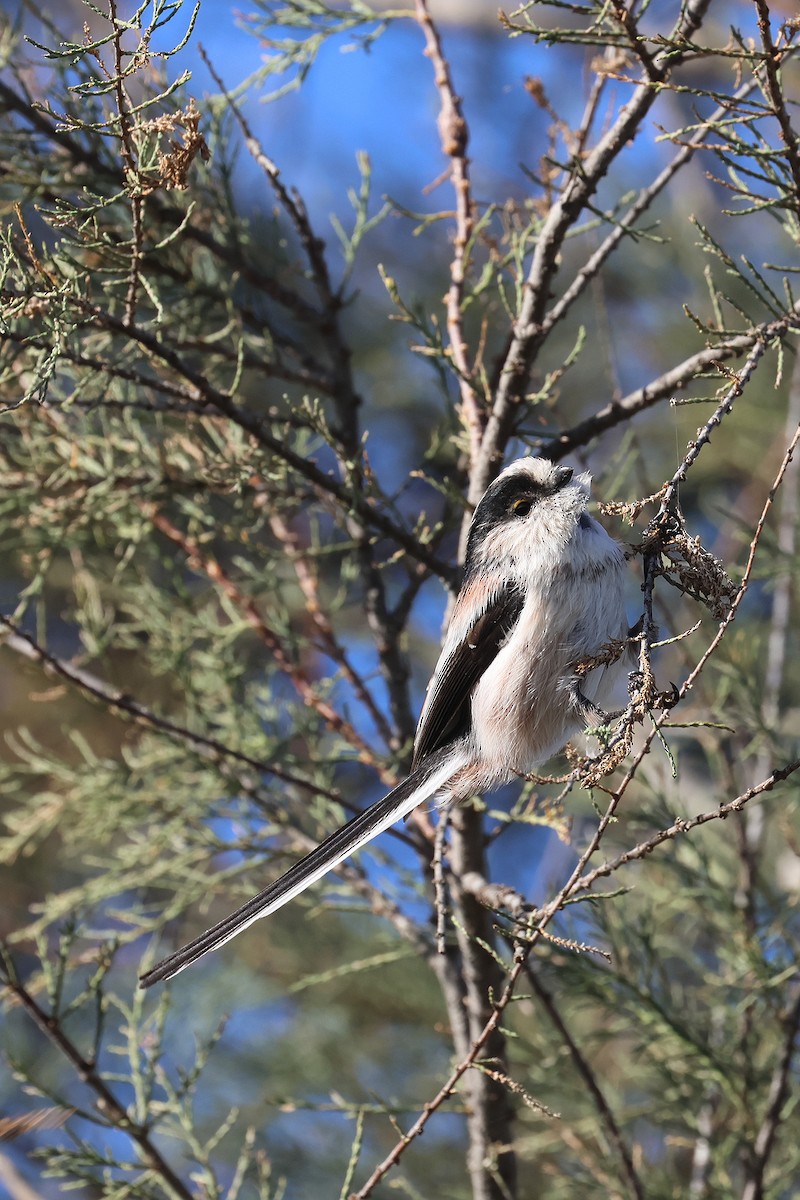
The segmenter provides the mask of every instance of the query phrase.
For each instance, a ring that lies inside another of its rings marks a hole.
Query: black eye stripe
[[[468,569],[484,540],[502,525],[527,516],[536,508],[540,501],[545,500],[561,489],[572,477],[571,468],[553,468],[542,482],[526,471],[513,472],[498,478],[486,491],[476,507],[468,536],[466,555],[466,564]],[[524,511],[514,510],[514,503],[529,502],[529,507]]]

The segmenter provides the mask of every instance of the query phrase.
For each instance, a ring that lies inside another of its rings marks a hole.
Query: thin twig
[[[787,472],[787,481],[781,489],[781,500],[776,539],[776,547],[781,560],[778,565],[773,591],[770,631],[767,648],[762,705],[762,715],[766,728],[774,726],[778,718],[781,687],[787,662],[787,639],[791,629],[792,566],[795,560],[798,531],[797,524],[800,513],[800,464],[795,463],[791,472]],[[797,359],[792,373],[786,417],[785,439],[790,446],[794,433],[800,426],[800,359]]]
[[[271,774],[285,782],[309,792],[321,795],[335,803],[342,803],[339,795],[278,765],[239,751],[216,738],[200,733],[156,713],[126,692],[120,690],[91,672],[54,655],[9,618],[0,613],[0,623],[9,633],[0,636],[0,643],[28,659],[39,663],[48,674],[55,675],[85,694],[100,702],[112,713],[121,713],[138,725],[169,736],[190,746],[204,757],[218,763],[226,759],[252,768],[260,774]]]
[[[565,1045],[576,1068],[587,1088],[599,1115],[618,1154],[633,1195],[639,1200],[644,1200],[645,1194],[642,1182],[636,1170],[630,1150],[588,1059],[581,1051],[568,1028],[553,997],[541,981],[539,975],[528,962],[526,966],[526,979],[550,1018]]]
[[[784,767],[774,769],[766,778],[744,791],[733,799],[711,810],[707,810],[690,818],[678,818],[674,822],[633,847],[608,860],[576,880],[571,889],[571,896],[590,890],[598,879],[612,875],[628,863],[643,859],[659,846],[713,820],[723,820],[733,813],[740,812],[754,799],[772,791],[777,784],[782,782],[800,769],[800,759],[787,763]]]
[[[689,692],[715,650],[735,616],[747,590],[754,565],[759,543],[776,495],[780,488],[800,438],[800,426],[798,426],[788,446],[763,506],[751,540],[742,579],[729,611],[721,623],[713,639],[700,659],[678,690],[678,699],[682,699]],[[667,719],[668,713],[660,719],[663,724]]]
[[[643,188],[623,216],[614,221],[613,228],[576,274],[572,281],[548,310],[541,323],[540,338],[546,337],[555,325],[564,318],[623,238],[633,236],[633,229],[638,219],[648,210],[681,168],[685,166],[703,145],[710,131],[728,112],[730,107],[746,98],[757,86],[755,80],[750,80],[735,92],[726,105],[720,105],[681,148],[672,160],[647,187]]]
[[[771,1080],[766,1114],[756,1137],[753,1160],[749,1167],[749,1175],[741,1195],[741,1200],[764,1200],[764,1177],[789,1092],[790,1075],[800,1023],[800,986],[796,985],[794,1001],[783,1022],[784,1036],[782,1051]]]
[[[512,1000],[530,954],[547,926],[572,893],[577,881],[601,842],[606,829],[614,819],[620,798],[612,797],[607,809],[568,879],[551,902],[537,913],[535,926],[515,943],[514,959],[501,992],[496,993],[491,1013],[482,1030],[474,1037],[467,1054],[462,1057],[434,1097],[426,1104],[416,1120],[374,1171],[362,1188],[352,1196],[350,1200],[366,1200],[374,1188],[400,1159],[410,1143],[423,1132],[431,1117],[453,1095],[460,1080],[472,1067],[498,1028],[505,1012]]]
[[[763,61],[767,94],[780,128],[781,138],[785,146],[785,156],[793,182],[793,187],[787,190],[788,201],[800,217],[800,148],[783,93],[778,68],[779,53],[772,37],[769,7],[765,0],[755,0],[758,25],[764,53]]]
[[[386,785],[393,786],[395,782],[394,774],[381,763],[372,749],[356,730],[331,704],[320,695],[303,667],[292,659],[281,638],[268,623],[251,596],[244,592],[228,574],[219,561],[210,554],[204,552],[196,540],[182,531],[152,503],[142,502],[140,507],[159,531],[181,550],[191,568],[203,574],[228,597],[273,656],[276,662],[292,681],[303,701],[316,712],[329,728],[340,736],[358,752],[359,760],[373,767]]]
[[[119,122],[122,163],[126,189],[129,195],[131,209],[132,229],[130,248],[130,266],[124,312],[125,325],[134,323],[139,282],[139,274],[143,243],[143,213],[144,199],[139,185],[137,157],[131,133],[131,115],[125,87],[125,71],[123,63],[122,27],[118,17],[116,0],[109,0],[109,19],[115,29],[112,41],[114,61],[113,85]]]
[[[691,690],[731,625],[745,596],[768,515],[800,438],[799,426],[787,449],[764,504],[751,541],[742,579],[726,614],[720,623],[714,636],[701,657],[675,692],[670,708],[657,715],[651,714],[652,724],[630,764],[623,779],[613,794],[617,804],[635,777],[643,759],[649,752],[654,740],[661,735],[661,729],[669,722],[669,711],[684,699]],[[655,525],[656,521],[667,520],[674,493],[666,489],[660,512],[650,525]],[[696,457],[695,442],[686,454]],[[679,468],[673,481],[677,487],[676,481],[681,472]]]
[[[338,418],[337,438],[341,441],[347,458],[355,463],[359,448],[358,411],[362,403],[354,385],[351,364],[351,353],[343,338],[339,318],[343,300],[332,285],[325,254],[325,242],[315,234],[304,203],[299,193],[286,187],[277,164],[269,158],[253,133],[239,105],[230,94],[202,45],[199,52],[215,83],[224,97],[244,139],[246,148],[268,179],[281,206],[294,227],[309,265],[309,275],[318,293],[323,315],[314,327],[326,344],[333,367],[330,393]]]
[[[795,318],[793,314],[788,314],[778,320],[769,322],[758,330],[754,343],[741,370],[736,373],[733,383],[726,391],[721,401],[690,443],[682,461],[664,488],[660,509],[653,523],[658,523],[661,519],[670,515],[677,501],[677,495],[680,484],[686,480],[687,474],[713,433],[732,410],[736,399],[742,395],[770,341],[783,337]]]
[[[259,294],[270,298],[310,328],[318,329],[323,318],[321,313],[303,297],[299,289],[286,286],[278,278],[263,271],[256,256],[242,253],[236,239],[219,240],[215,227],[208,228],[186,220],[186,213],[181,207],[169,201],[162,190],[151,193],[149,201],[150,213],[160,221],[175,228],[182,226],[182,236],[206,250],[231,273],[251,286]],[[119,182],[118,161],[105,161],[92,148],[54,126],[56,120],[0,79],[0,99],[30,127],[47,140],[51,154],[60,161],[66,154],[71,163],[86,169],[89,178],[118,190]],[[60,200],[60,194],[50,193],[50,200]]]
[[[191,402],[205,401],[246,432],[304,479],[318,492],[334,501],[342,512],[355,514],[367,526],[383,536],[387,536],[410,555],[450,585],[455,586],[458,572],[430,551],[420,537],[401,528],[370,497],[350,488],[331,474],[319,468],[314,460],[298,454],[281,438],[272,433],[263,417],[250,411],[235,401],[233,397],[211,385],[200,367],[193,368],[185,356],[180,355],[149,331],[137,325],[127,327],[111,313],[94,305],[77,301],[81,313],[102,328],[106,328],[134,340],[153,358],[166,364],[189,385],[181,393]]]
[[[771,320],[760,324],[747,333],[724,340],[693,355],[652,381],[618,401],[612,401],[593,415],[553,438],[543,441],[540,446],[541,455],[556,461],[579,447],[586,445],[600,434],[627,422],[635,415],[651,407],[661,400],[670,398],[700,374],[749,350],[761,340],[775,321]],[[792,309],[788,319],[790,324],[800,318],[800,301]]]
[[[81,1081],[89,1087],[96,1097],[96,1107],[106,1122],[111,1122],[115,1128],[124,1131],[138,1147],[147,1166],[157,1177],[167,1193],[182,1200],[196,1200],[194,1192],[174,1171],[155,1144],[147,1125],[140,1124],[131,1119],[124,1105],[120,1103],[99,1072],[95,1063],[86,1059],[66,1033],[57,1017],[44,1011],[30,992],[8,967],[8,955],[4,947],[0,947],[0,966],[4,986],[23,1008],[48,1041],[71,1063]]]
[[[492,1014],[478,1037],[472,1044],[436,1094],[425,1106],[410,1128],[395,1145],[382,1162],[378,1164],[368,1179],[357,1192],[353,1193],[349,1200],[366,1200],[377,1185],[400,1159],[407,1148],[415,1138],[421,1135],[431,1117],[455,1092],[456,1086],[481,1053],[486,1043],[499,1025],[503,1013],[513,997],[517,983],[523,970],[527,951],[518,945],[514,964],[501,994],[496,1001]]]
[[[390,746],[393,740],[392,731],[384,715],[378,707],[361,675],[353,666],[345,649],[339,642],[324,607],[320,602],[317,576],[312,570],[308,557],[304,552],[300,537],[287,523],[279,513],[273,512],[269,519],[272,531],[281,544],[294,569],[298,584],[304,598],[306,611],[320,636],[324,650],[337,665],[343,677],[352,687],[356,695],[369,714],[386,745]]]
[[[94,674],[54,656],[8,618],[0,614],[0,622],[9,632],[0,639],[0,643],[31,660],[40,663],[48,674],[53,674],[106,706],[110,712],[122,714],[137,724],[185,743],[215,763],[225,773],[226,760],[251,767],[260,775],[267,773],[311,794],[321,796],[351,812],[357,811],[356,806],[338,793],[286,769],[238,751],[217,739],[200,734],[154,713],[127,693],[122,693]],[[402,937],[426,957],[430,955],[430,941],[398,906],[369,881],[363,870],[352,862],[340,864],[337,872],[355,892],[365,899],[374,915],[390,922]],[[261,808],[266,807],[262,790],[237,774],[237,784],[243,794],[247,795]],[[292,828],[292,843],[300,853],[309,853],[317,844],[316,840]],[[391,836],[419,850],[421,843],[402,828],[389,831]],[[285,811],[279,810],[277,816],[286,817]]]

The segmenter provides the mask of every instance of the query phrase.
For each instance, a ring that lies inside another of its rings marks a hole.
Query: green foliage
[[[477,71],[419,0],[414,11],[254,0],[241,19],[262,61],[226,80],[213,46],[194,56],[206,9],[227,22],[225,6],[169,0],[107,6],[26,7],[2,28],[1,50],[0,427],[2,795],[4,1046],[1,1131],[34,1157],[0,1155],[0,1180],[17,1200],[21,1176],[46,1197],[67,1186],[110,1197],[437,1196],[455,1198],[790,1197],[800,1172],[796,1140],[800,862],[796,568],[798,398],[796,256],[800,227],[796,20],[780,26],[764,0],[738,6],[527,3],[476,39]],[[604,754],[553,763],[554,776],[452,815],[441,879],[447,907],[437,949],[431,814],[401,827],[286,909],[153,996],[135,981],[160,952],[223,916],[403,775],[467,514],[505,457],[525,450],[592,463],[607,517],[631,522],[632,560],[645,562],[641,659],[623,721],[598,731]],[[427,120],[437,126],[442,159],[423,180],[403,140],[418,77],[410,72],[397,136],[379,60],[370,104],[386,109],[379,154],[354,144],[329,223],[272,156],[258,112],[281,113],[320,76],[346,91],[361,51],[377,58],[411,46],[428,73]],[[491,65],[520,93],[507,43],[526,48],[525,104],[496,109],[482,74]],[[482,118],[525,159],[511,177],[476,134]]]

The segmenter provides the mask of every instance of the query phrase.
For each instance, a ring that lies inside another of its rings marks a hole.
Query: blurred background
[[[85,1048],[97,1034],[98,1064],[138,1120],[151,1111],[158,1144],[195,1195],[338,1196],[364,1118],[363,1162],[377,1162],[445,1076],[454,1051],[430,964],[336,882],[253,930],[154,998],[134,991],[139,959],[159,928],[175,946],[221,916],[286,865],[280,818],[252,801],[260,787],[314,839],[334,824],[322,802],[273,778],[228,785],[206,762],[51,676],[17,643],[0,647],[4,827],[2,933],[44,999],[69,998],[65,1027]],[[325,332],[297,307],[281,305],[279,287],[311,303],[315,285],[283,206],[220,94],[223,84],[285,187],[300,195],[344,303],[337,314],[375,489],[370,498],[408,530],[424,519],[440,561],[455,564],[466,467],[457,375],[444,350],[454,199],[437,125],[440,102],[418,22],[397,13],[272,4],[202,3],[144,6],[153,60],[130,84],[132,98],[165,95],[152,114],[195,100],[211,161],[195,160],[186,193],[160,193],[203,235],[184,260],[180,220],[159,210],[157,292],[140,298],[156,332],[172,323],[176,356],[250,410],[266,414],[297,455],[329,467],[336,385],[313,413],[315,371],[330,351]],[[143,705],[267,760],[282,761],[359,806],[379,797],[407,742],[380,734],[391,703],[342,522],[293,478],[187,408],[160,416],[136,411],[123,374],[83,374],[76,358],[47,375],[47,394],[33,395],[46,366],[30,296],[18,339],[3,361],[3,402],[11,408],[29,388],[29,408],[5,412],[1,609],[57,658],[76,663]],[[745,1150],[756,1134],[794,985],[799,873],[796,787],[763,827],[703,831],[682,854],[646,859],[619,882],[636,895],[565,916],[558,933],[606,948],[614,968],[548,945],[541,963],[640,1156],[651,1196],[743,1196]],[[713,341],[769,319],[797,272],[797,209],[734,195],[729,182],[780,143],[755,113],[734,144],[693,156],[588,286],[538,354],[508,456],[538,449],[614,402],[622,402]],[[491,392],[536,236],[593,88],[603,79],[590,136],[600,138],[628,100],[637,63],[620,49],[510,31],[493,2],[432,5],[467,121],[473,195],[483,223],[465,329]],[[682,815],[715,807],[797,749],[798,684],[791,505],[783,525],[770,524],[752,586],[712,673],[643,768],[637,800],[610,834],[609,854]],[[14,1004],[7,1011],[1,1111],[76,1110],[65,1126],[28,1130],[0,1150],[0,1185],[13,1200],[60,1194],[64,1177],[83,1195],[164,1194],[164,1183],[133,1167],[129,1134],[89,1118],[95,1095]],[[0,188],[5,220],[19,242],[18,203],[39,255],[77,264],[84,296],[120,308],[127,278],[106,234],[124,205],[88,158],[62,177],[54,152],[6,97],[6,142]],[[689,530],[740,579],[753,529],[794,427],[792,350],[764,365],[680,492]],[[511,1060],[523,1086],[559,1117],[519,1105],[520,1197],[631,1195],[609,1177],[607,1133],[564,1049],[527,993],[514,1008]],[[561,289],[737,79],[730,60],[760,36],[755,4],[712,2],[697,53],[613,163],[560,258]],[[4,2],[1,62],[10,88],[25,85],[51,122],[88,147],[109,92],[76,89],[107,19],[84,4],[64,0],[57,12]],[[725,380],[696,371],[661,402],[577,446],[567,461],[594,471],[597,497],[628,501],[651,495],[672,475]],[[542,905],[572,869],[597,819],[597,798],[552,787],[528,805],[512,787],[489,800],[490,873]],[[170,516],[252,591],[324,696],[374,752],[361,756],[321,727],[237,613],[175,547],[155,538],[143,505],[169,494]],[[386,591],[394,604],[408,596],[409,707],[416,716],[437,654],[449,593],[441,576],[417,582],[401,551],[378,541]],[[377,1195],[465,1197],[463,1101],[456,1099]],[[316,565],[341,643],[374,698],[373,710],[313,642],[286,554],[269,522],[277,497]],[[415,844],[401,828],[364,856],[363,877],[429,933],[430,909]],[[663,586],[657,617],[665,640],[705,617],[701,632],[662,650],[656,661],[661,686],[684,679],[716,628],[699,606]],[[119,328],[93,336],[53,306],[42,317],[53,343],[139,370]],[[777,579],[786,595],[777,690],[764,693]],[[102,1033],[90,1000],[99,944],[121,942],[103,980]],[[641,13],[642,29],[668,32],[679,6],[656,0]],[[549,5],[536,19],[578,27],[586,11]],[[715,1129],[713,1171],[694,1174],[704,1130]],[[794,1195],[786,1148],[769,1196]],[[630,620],[641,610],[639,560],[630,566]],[[604,517],[614,535],[634,543],[642,531]],[[770,4],[775,28],[795,10]],[[260,370],[274,352],[287,369]],[[796,105],[796,67],[785,72]]]

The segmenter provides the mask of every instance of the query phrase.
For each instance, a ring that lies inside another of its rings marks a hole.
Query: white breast
[[[473,734],[479,755],[495,783],[531,771],[562,748],[569,739],[585,727],[573,668],[579,659],[598,654],[610,640],[625,637],[627,625],[624,608],[624,557],[620,546],[591,518],[585,526],[577,525],[569,546],[557,562],[539,563],[526,582],[526,602],[516,627],[482,678],[473,695]],[[579,682],[582,694],[592,701],[608,689],[609,677],[625,669],[616,664],[609,668],[598,668]]]

